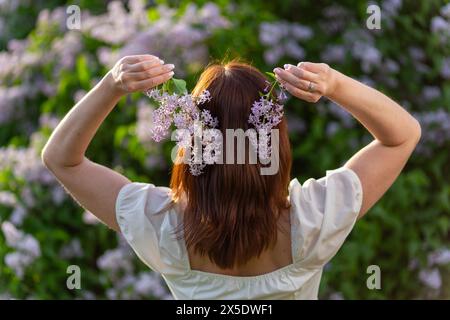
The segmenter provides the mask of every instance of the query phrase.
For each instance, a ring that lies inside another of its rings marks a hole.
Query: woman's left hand
[[[140,91],[144,91],[159,85],[169,80],[174,74],[174,64],[164,64],[164,61],[153,55],[135,55],[133,56],[126,56],[119,60],[110,71],[107,76],[112,84],[112,90],[120,96],[130,93]]]
[[[306,101],[315,103],[323,96],[330,96],[334,91],[336,87],[336,71],[324,63],[301,62],[296,66],[288,64],[284,65],[284,69],[275,67],[274,72],[278,81],[284,86],[289,93],[298,98]]]

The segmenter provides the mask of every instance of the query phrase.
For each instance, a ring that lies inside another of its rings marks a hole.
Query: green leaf
[[[183,94],[187,93],[186,84],[186,83],[184,80],[180,79],[172,78],[171,81],[174,85],[174,92],[178,94]]]
[[[267,75],[274,80],[277,80],[275,74],[271,72],[265,72],[266,76]]]

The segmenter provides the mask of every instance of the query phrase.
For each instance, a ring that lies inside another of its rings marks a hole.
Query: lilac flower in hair
[[[197,159],[192,141],[198,134],[198,130],[202,130],[214,128],[218,126],[218,120],[211,115],[210,111],[205,109],[200,111],[198,106],[211,100],[211,96],[209,91],[205,90],[195,97],[185,92],[168,94],[163,86],[163,89],[154,88],[146,92],[147,96],[155,100],[160,105],[153,113],[153,126],[151,130],[152,139],[158,142],[168,136],[170,128],[173,123],[177,129],[183,129],[183,131],[177,131],[175,138],[178,147],[185,149],[189,155],[187,159],[190,169],[191,174],[196,176],[202,173],[206,163],[211,164],[213,163],[211,156],[207,161],[198,161]],[[214,137],[201,142],[202,149],[209,151],[214,150],[213,154],[218,154],[216,152],[218,140]],[[183,86],[184,82],[180,80],[175,80],[175,84]],[[189,134],[186,137],[186,129]]]
[[[269,92],[261,96],[261,98],[253,103],[249,117],[248,122],[253,125],[258,132],[259,138],[259,142],[256,138],[250,139],[250,142],[256,150],[257,147],[260,159],[267,159],[271,156],[270,136],[271,130],[281,122],[284,113],[283,109],[283,105],[278,102],[287,98],[283,85],[279,84],[280,92],[277,96],[277,99],[272,99],[271,94],[272,90],[278,82],[275,79],[275,83],[271,84],[271,88]]]

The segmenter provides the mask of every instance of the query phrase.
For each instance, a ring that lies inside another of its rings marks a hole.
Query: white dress
[[[296,178],[291,181],[289,187],[289,197],[291,204],[291,235],[293,263],[269,273],[256,276],[232,276],[192,270],[190,266],[184,239],[178,239],[174,234],[174,229],[180,222],[181,215],[177,212],[177,207],[171,200],[171,190],[166,187],[156,187],[152,184],[140,183],[130,183],[121,188],[116,201],[116,214],[118,223],[125,238],[137,255],[148,267],[162,275],[175,299],[317,299],[320,281],[324,265],[335,255],[354,226],[362,203],[362,189],[360,181],[356,173],[349,168],[342,167],[326,171],[326,176],[319,179],[310,178],[301,185]]]

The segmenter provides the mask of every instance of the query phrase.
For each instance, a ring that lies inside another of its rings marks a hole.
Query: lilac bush
[[[90,1],[88,7],[81,7],[81,30],[66,30],[66,2],[61,0],[50,7],[43,1],[0,1],[0,149],[0,298],[155,299],[170,299],[169,294],[160,277],[138,261],[122,238],[103,226],[95,216],[78,206],[42,164],[39,153],[52,131],[73,104],[79,101],[119,57],[131,54],[154,54],[175,65],[175,77],[185,79],[192,88],[199,73],[208,62],[241,55],[265,72],[287,63],[295,64],[303,60],[328,63],[334,68],[386,93],[414,114],[422,125],[422,139],[402,174],[386,195],[357,226],[348,241],[324,273],[320,297],[334,299],[379,298],[450,298],[447,283],[450,278],[448,246],[449,217],[450,111],[450,5],[442,0],[418,1],[382,0],[372,2],[381,8],[381,30],[366,29],[366,7],[326,2],[322,8],[312,3],[285,0],[281,3],[256,1],[208,3],[182,0],[179,7],[170,7],[165,0],[149,5],[142,1]],[[168,185],[171,142],[156,144],[152,138],[152,119],[165,116],[155,111],[157,106],[143,95],[132,95],[121,101],[105,122],[88,150],[87,156],[124,174],[133,180]],[[324,98],[313,106],[290,98],[284,109],[292,142],[294,159],[293,176],[302,180],[323,175],[325,170],[344,162],[371,138],[351,115],[333,102]],[[372,292],[365,287],[365,267],[374,263],[380,265],[386,287]],[[83,272],[82,290],[68,290],[65,286],[67,265],[78,264]],[[30,14],[17,20],[29,30],[25,32],[9,18],[25,8]],[[180,127],[187,121],[182,115],[174,119]],[[347,281],[341,281],[343,272]]]

